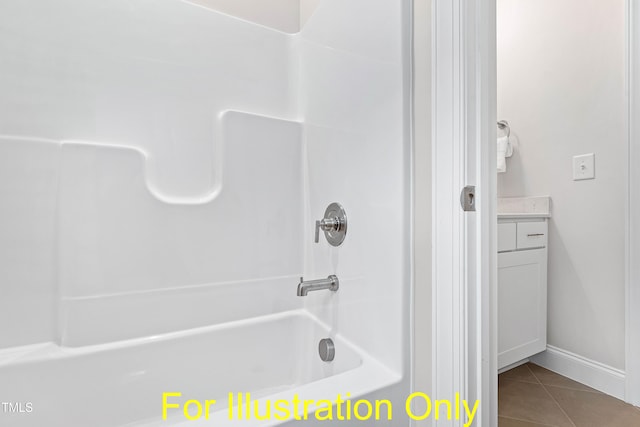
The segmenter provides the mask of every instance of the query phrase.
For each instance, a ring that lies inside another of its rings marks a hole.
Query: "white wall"
[[[300,27],[300,19],[302,15],[301,4],[301,0],[272,0],[268,1],[260,0],[186,0],[196,4],[201,5],[210,9],[231,15],[288,33],[295,33],[299,31]]]
[[[231,15],[288,33],[296,33],[300,31],[311,17],[320,4],[321,0],[271,0],[267,1],[261,0],[186,0],[186,1],[203,6],[212,10],[221,12]]]
[[[310,19],[317,8],[320,4],[322,0],[299,0],[300,2],[299,6],[300,14],[300,20],[299,27],[302,28],[306,25],[307,21]]]
[[[624,226],[626,141],[625,137],[624,36],[624,0],[498,0],[498,119],[508,119],[517,145],[514,156],[507,161],[508,172],[498,177],[498,196],[550,195],[552,200],[552,216],[549,233],[548,312],[548,340],[550,344],[619,369],[624,369]],[[596,155],[596,180],[572,181],[572,156],[592,152]]]

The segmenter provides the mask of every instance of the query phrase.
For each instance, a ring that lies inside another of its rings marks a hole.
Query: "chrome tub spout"
[[[339,282],[338,277],[334,275],[330,275],[325,279],[320,279],[316,280],[306,281],[301,277],[300,282],[297,288],[297,296],[306,296],[309,292],[323,290],[327,289],[334,292],[339,289]]]

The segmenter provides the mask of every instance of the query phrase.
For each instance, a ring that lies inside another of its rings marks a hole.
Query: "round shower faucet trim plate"
[[[326,338],[320,340],[318,348],[319,354],[322,361],[326,362],[330,362],[334,360],[335,354],[335,347],[333,342],[330,338]]]
[[[322,230],[329,244],[333,246],[338,246],[342,244],[346,236],[347,228],[347,217],[344,208],[338,203],[333,202],[326,208],[323,220],[316,221],[315,234],[315,242],[319,243],[319,231]]]

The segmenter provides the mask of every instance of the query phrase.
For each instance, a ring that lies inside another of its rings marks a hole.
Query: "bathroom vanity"
[[[498,208],[498,368],[501,369],[542,351],[546,350],[547,296],[547,245],[549,210],[549,197],[537,197],[535,198],[517,198],[499,199]]]

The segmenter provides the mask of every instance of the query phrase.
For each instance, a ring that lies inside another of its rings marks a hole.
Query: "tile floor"
[[[640,427],[640,409],[536,365],[528,363],[499,375],[499,427]]]

